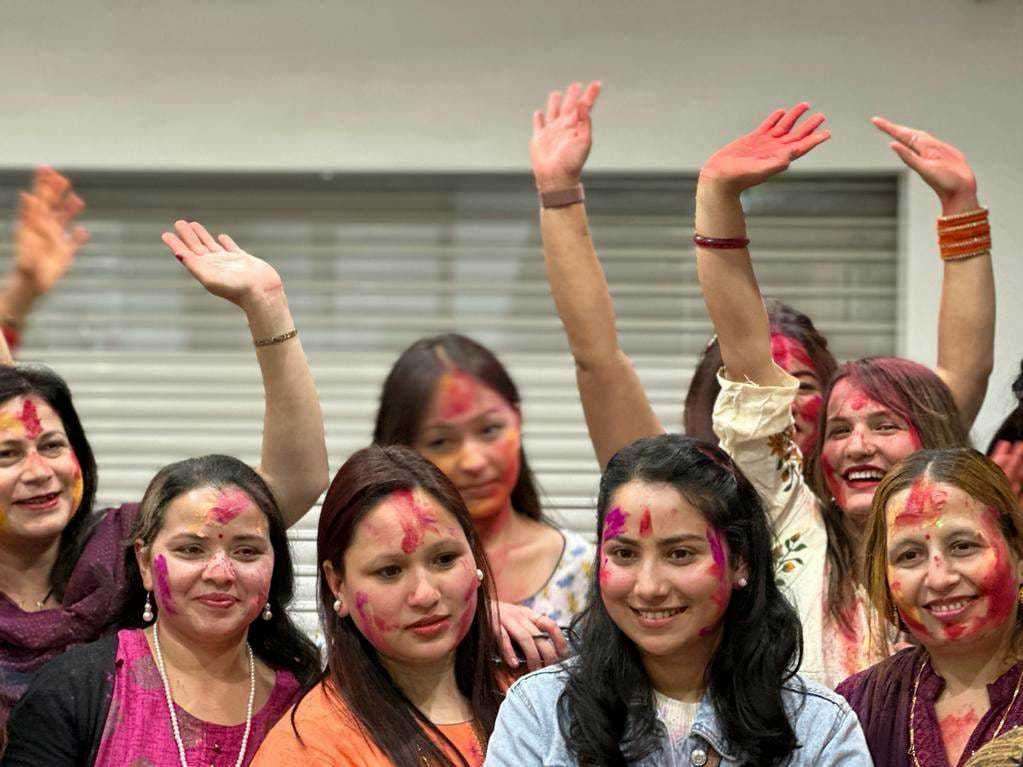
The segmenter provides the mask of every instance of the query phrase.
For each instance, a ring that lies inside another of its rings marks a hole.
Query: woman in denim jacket
[[[578,637],[577,658],[526,676],[510,688],[488,746],[486,765],[758,765],[872,765],[856,715],[836,693],[794,675],[802,654],[799,619],[774,582],[768,519],[756,491],[723,450],[687,437],[664,435],[636,441],[612,457],[602,478],[598,500],[598,577],[591,585],[589,606],[572,626]]]

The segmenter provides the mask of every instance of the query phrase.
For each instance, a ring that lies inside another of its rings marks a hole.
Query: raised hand
[[[583,90],[580,82],[572,83],[566,90],[564,96],[558,91],[551,92],[548,97],[546,111],[537,110],[533,115],[533,133],[530,142],[530,156],[537,187],[542,191],[552,191],[574,187],[578,183],[592,144],[590,112],[600,92],[601,82],[593,81]]]
[[[699,173],[701,183],[712,182],[731,192],[737,193],[761,183],[771,176],[787,169],[792,161],[804,155],[831,137],[828,130],[818,130],[826,118],[819,113],[798,124],[799,120],[809,108],[809,104],[804,102],[796,105],[787,110],[779,109],[770,114],[755,130],[723,147],[710,157]]]
[[[68,270],[78,250],[90,237],[85,227],[72,225],[74,220],[85,208],[83,200],[74,192],[68,179],[50,167],[42,166],[36,170],[31,191],[20,194],[19,220],[15,235],[15,254],[16,268],[26,281],[28,289],[37,296],[47,293]]]
[[[873,117],[871,121],[876,127],[894,139],[890,146],[903,162],[917,173],[936,193],[944,206],[949,207],[961,202],[965,210],[977,208],[976,194],[977,188],[976,178],[964,155],[955,147],[936,138],[929,133],[893,123],[882,117]],[[960,211],[947,210],[948,214]]]
[[[282,281],[276,270],[266,262],[245,252],[227,234],[221,234],[215,240],[200,223],[179,220],[174,223],[175,233],[166,232],[161,236],[163,241],[196,279],[212,294],[226,299],[246,310],[251,302],[282,292]]]
[[[997,443],[989,457],[995,463],[1002,469],[1008,478],[1013,491],[1023,507],[1023,442],[1017,442],[1013,443],[1003,440]]]

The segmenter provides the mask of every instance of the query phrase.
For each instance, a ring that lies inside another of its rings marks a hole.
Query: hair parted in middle
[[[748,568],[748,586],[734,591],[723,617],[722,638],[706,671],[707,691],[729,742],[755,765],[778,765],[798,744],[782,702],[782,686],[790,682],[803,657],[800,619],[775,582],[770,525],[759,494],[726,453],[714,445],[684,436],[666,434],[637,440],[614,455],[602,475],[598,499],[598,539],[617,489],[634,480],[670,484],[726,539],[733,565],[742,560]],[[657,718],[652,689],[637,647],[610,617],[600,596],[599,573],[602,550],[598,547],[586,610],[573,621],[572,630],[578,636],[577,659],[567,666],[569,678],[558,704],[559,727],[567,743],[581,764],[627,765],[653,754],[663,744],[664,728]]]
[[[491,624],[492,578],[483,548],[460,493],[441,471],[409,447],[373,445],[353,453],[336,474],[326,494],[319,519],[317,545],[319,613],[327,647],[327,668],[322,677],[327,694],[355,715],[365,731],[396,767],[416,767],[424,763],[443,765],[451,763],[436,743],[449,743],[443,733],[412,704],[388,673],[372,643],[364,636],[350,616],[340,617],[333,608],[334,597],[324,573],[323,562],[330,562],[336,573],[343,576],[345,555],[363,518],[394,492],[422,489],[454,516],[465,535],[478,568],[485,573],[472,625],[455,652],[455,675],[458,688],[469,702],[481,744],[490,737],[503,696],[497,675],[498,641]],[[299,704],[293,709],[292,722],[297,736],[302,739],[293,715]]]

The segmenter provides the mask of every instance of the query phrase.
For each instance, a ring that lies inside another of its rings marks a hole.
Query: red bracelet
[[[737,249],[746,248],[751,241],[747,238],[718,238],[708,237],[698,234],[694,234],[693,241],[697,246],[713,249]]]

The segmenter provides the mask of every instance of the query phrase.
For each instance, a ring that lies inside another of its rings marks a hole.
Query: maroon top
[[[916,703],[914,739],[918,762],[923,767],[949,767],[934,705],[944,689],[944,681],[933,669],[924,648],[914,647],[905,650],[847,679],[838,686],[837,691],[846,698],[859,717],[876,767],[915,767],[909,752],[909,726],[914,684],[919,671],[920,677]],[[958,765],[964,765],[974,752],[994,737],[1004,714],[1005,720],[998,735],[1023,724],[1023,694],[1013,698],[1023,670],[1023,664],[1017,663],[987,687],[991,707],[981,718],[968,741]]]
[[[127,594],[127,582],[125,566],[126,543],[138,511],[138,504],[126,504],[119,507],[96,512],[103,518],[96,523],[69,578],[60,607],[36,612],[26,612],[0,592],[0,726],[5,722],[11,708],[24,692],[32,678],[41,666],[73,645],[91,642],[106,632],[121,613]]]

